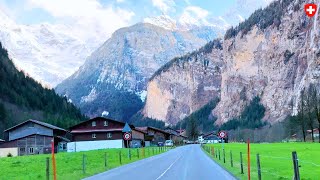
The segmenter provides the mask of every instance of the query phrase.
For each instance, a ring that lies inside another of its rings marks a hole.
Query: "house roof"
[[[25,121],[10,128],[5,130],[5,132],[8,131],[12,130],[28,122],[32,122],[36,124],[38,124],[45,127],[56,130],[67,131],[67,130],[61,128],[47,123],[36,120],[30,119],[26,121]]]
[[[84,124],[91,121],[98,120],[103,120],[110,121],[118,123],[125,125],[125,122],[122,122],[117,120],[109,119],[102,117],[96,117],[91,119],[90,119],[79,123],[73,126],[69,127],[69,129],[75,128],[76,127],[82,124]],[[129,124],[129,125],[132,129],[136,128],[134,126]]]
[[[71,133],[85,133],[100,132],[111,132],[118,131],[122,131],[122,128],[115,128],[113,129],[98,129],[90,130],[86,129],[82,130],[72,130]]]
[[[216,131],[213,131],[208,133],[204,135],[202,136],[205,137],[212,135],[216,135]]]
[[[318,128],[314,128],[316,129],[313,129],[313,133],[319,133],[319,132]],[[307,130],[308,133],[312,133],[312,130]]]
[[[170,133],[160,129],[154,127],[148,126],[146,127],[136,127],[136,129],[138,129],[146,133],[147,133],[148,129],[152,129],[156,131],[161,132],[165,134],[170,134]]]

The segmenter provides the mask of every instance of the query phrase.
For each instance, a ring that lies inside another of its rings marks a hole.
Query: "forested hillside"
[[[25,120],[31,118],[44,121],[61,127],[66,128],[80,121],[85,119],[85,118],[76,107],[65,98],[56,94],[54,90],[43,88],[41,84],[29,77],[22,71],[18,71],[11,60],[9,59],[7,51],[3,48],[0,42],[0,138],[3,135],[2,131],[7,128],[12,126]]]

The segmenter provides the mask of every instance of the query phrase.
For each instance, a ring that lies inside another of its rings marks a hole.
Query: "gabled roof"
[[[136,129],[140,129],[139,130],[144,132],[147,133],[148,129],[152,129],[156,131],[161,132],[165,134],[170,134],[170,133],[160,129],[154,127],[148,126],[146,127],[136,127]]]
[[[23,122],[17,125],[5,130],[5,132],[8,131],[12,130],[28,122],[32,122],[39,125],[55,130],[68,131],[66,130],[61,128],[47,123],[36,120],[30,119],[28,120]]]
[[[117,120],[109,119],[102,117],[97,117],[90,119],[79,123],[73,126],[69,127],[69,129],[75,128],[76,127],[82,124],[84,124],[92,121],[101,120],[110,121],[118,123],[125,125],[125,122],[122,122]],[[129,124],[129,125],[132,129],[136,128],[134,126]]]

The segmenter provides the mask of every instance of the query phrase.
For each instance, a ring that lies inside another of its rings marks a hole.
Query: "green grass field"
[[[121,157],[122,165],[142,159],[148,157],[165,152],[163,147],[161,151],[158,147],[152,147],[148,148],[145,148],[143,157],[143,149],[131,149],[131,160],[129,159],[128,154],[128,149],[111,149],[91,151],[84,152],[70,153],[60,153],[56,154],[57,179],[78,180],[82,178],[90,176],[98,173],[103,172],[116,167],[121,166],[120,162],[119,153],[121,153]],[[46,179],[46,158],[50,156],[50,179],[52,179],[52,168],[51,155],[34,155],[32,156],[26,156],[14,157],[0,158],[0,180],[25,180]],[[83,173],[83,167],[82,163],[84,153],[86,157],[86,171],[87,172]],[[105,167],[105,152],[107,156],[107,167]]]
[[[301,179],[306,180],[318,180],[320,173],[320,143],[266,143],[262,144],[250,144],[251,153],[250,151],[251,161],[250,159],[251,167],[251,179],[258,179],[256,155],[259,152],[260,158],[262,175],[262,179],[267,180],[284,180],[286,179],[291,180],[294,172],[293,169],[292,152],[296,151],[298,156],[300,168],[300,175]],[[226,157],[226,163],[223,162],[222,144],[208,144],[204,146],[204,149],[210,152],[209,154],[215,161],[226,169],[240,179],[247,179],[248,175],[247,168],[247,144],[243,143],[225,143],[224,146]],[[243,154],[244,168],[244,174],[240,174],[240,152],[244,153]],[[212,152],[211,147],[214,147],[214,151],[217,155],[220,150],[221,161],[220,159],[212,156]],[[232,153],[234,167],[231,167],[230,156],[230,150]]]

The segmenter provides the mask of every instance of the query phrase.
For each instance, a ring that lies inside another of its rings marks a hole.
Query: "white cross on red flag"
[[[315,4],[306,4],[304,7],[305,12],[307,16],[312,17],[316,14],[317,10],[317,5]]]

